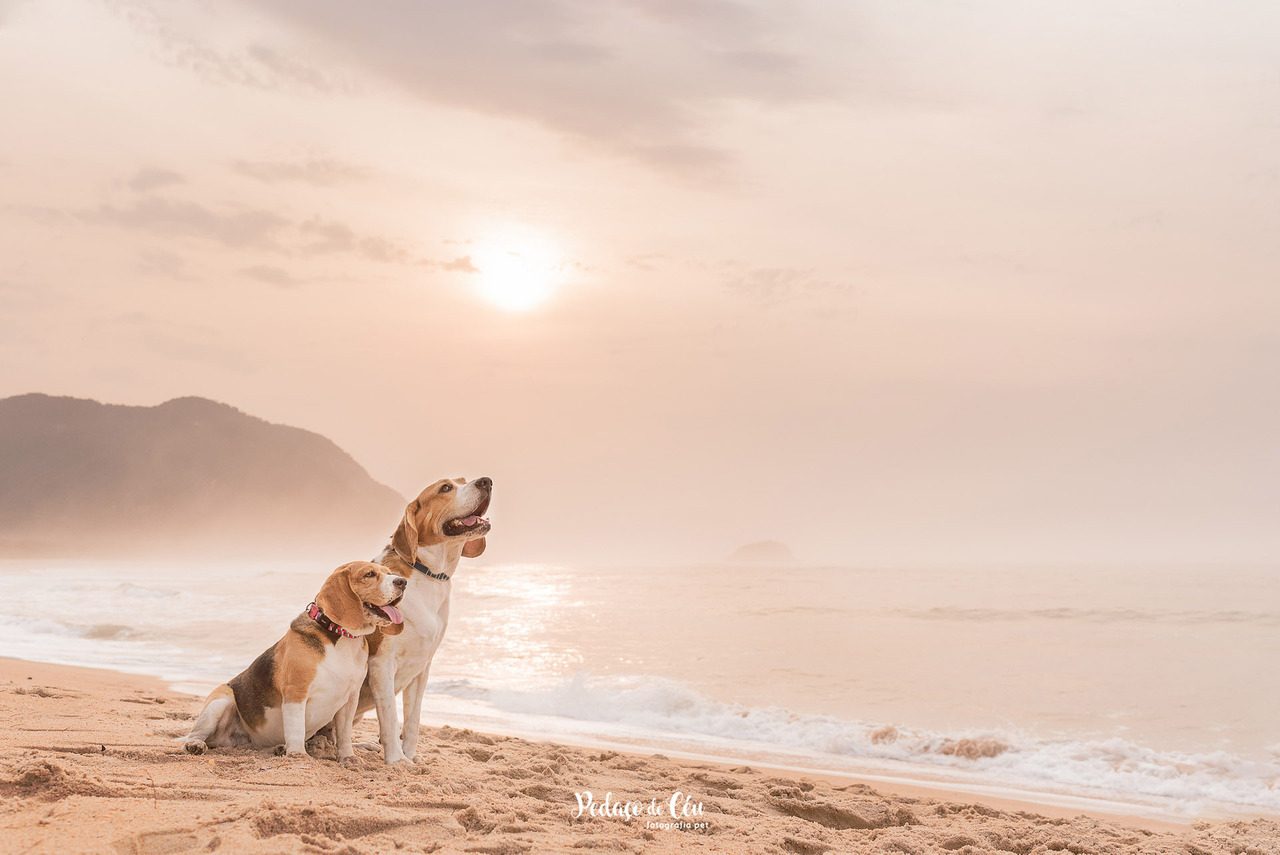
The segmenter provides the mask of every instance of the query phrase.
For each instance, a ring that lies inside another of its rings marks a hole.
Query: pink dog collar
[[[329,618],[324,613],[314,601],[308,607],[306,612],[309,617],[316,622],[323,628],[346,638],[359,638],[335,623]]]

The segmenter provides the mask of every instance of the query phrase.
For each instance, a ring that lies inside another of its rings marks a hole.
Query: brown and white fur
[[[305,740],[328,722],[334,722],[339,760],[352,756],[351,732],[360,690],[367,669],[368,651],[367,637],[380,629],[389,634],[399,631],[401,615],[396,607],[407,586],[405,578],[371,562],[351,562],[332,571],[314,600],[329,620],[355,637],[349,638],[325,628],[305,612],[294,619],[284,637],[261,655],[243,672],[211,693],[190,734],[183,741],[187,751],[200,755],[206,748],[250,745],[261,748],[283,745],[285,754],[306,756]]]
[[[490,524],[482,515],[487,511],[492,493],[492,480],[486,477],[469,482],[462,478],[443,480],[429,486],[407,506],[402,520],[393,534],[391,542],[375,560],[409,581],[400,607],[404,616],[403,630],[394,636],[382,630],[370,639],[368,679],[361,692],[357,715],[371,708],[377,709],[380,741],[386,764],[414,761],[419,735],[421,707],[431,661],[448,625],[451,581],[431,578],[413,568],[415,559],[435,573],[453,576],[461,557],[477,558],[484,551]],[[395,695],[403,692],[403,733],[397,718]]]

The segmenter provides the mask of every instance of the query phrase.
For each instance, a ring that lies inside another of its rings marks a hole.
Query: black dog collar
[[[415,560],[413,564],[414,569],[431,578],[443,581],[448,581],[452,578],[448,575],[434,572],[420,562]]]

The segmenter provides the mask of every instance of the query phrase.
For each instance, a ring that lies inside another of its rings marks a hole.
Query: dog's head
[[[404,518],[392,536],[392,546],[396,553],[410,565],[415,561],[418,548],[450,542],[462,543],[462,556],[472,558],[482,555],[486,545],[485,536],[491,529],[489,521],[483,517],[489,506],[493,487],[492,478],[482,477],[469,482],[462,478],[441,480],[428,487],[406,507]]]
[[[332,572],[315,598],[315,603],[335,623],[354,635],[364,635],[380,628],[387,634],[398,634],[403,628],[403,617],[397,606],[405,591],[408,581],[376,563],[357,561],[344,564]]]

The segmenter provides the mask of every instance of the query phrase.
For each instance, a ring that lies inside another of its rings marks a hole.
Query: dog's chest
[[[311,707],[315,708],[319,716],[325,716],[324,710],[337,711],[345,702],[352,692],[363,680],[367,666],[367,649],[363,639],[340,638],[334,645],[326,650],[324,658],[320,662],[308,692],[308,727],[311,723]]]
[[[447,627],[449,613],[447,596],[443,596],[431,591],[410,591],[416,596],[406,596],[401,606],[405,619],[405,627],[398,638],[403,642],[402,647],[414,646],[427,647],[433,650],[438,646]]]
[[[307,690],[305,709],[305,730],[308,739],[321,727],[330,722],[363,681],[367,666],[367,648],[363,639],[340,638],[332,647],[327,647],[324,656],[317,665],[316,672]],[[250,731],[253,744],[261,748],[281,744],[284,740],[282,706],[273,706],[264,711],[265,719],[262,725]]]
[[[400,634],[386,638],[378,652],[378,656],[390,655],[394,658],[398,684],[401,676],[412,678],[426,666],[441,642],[448,624],[449,610],[448,586],[414,578],[399,607],[404,615],[404,628]]]

